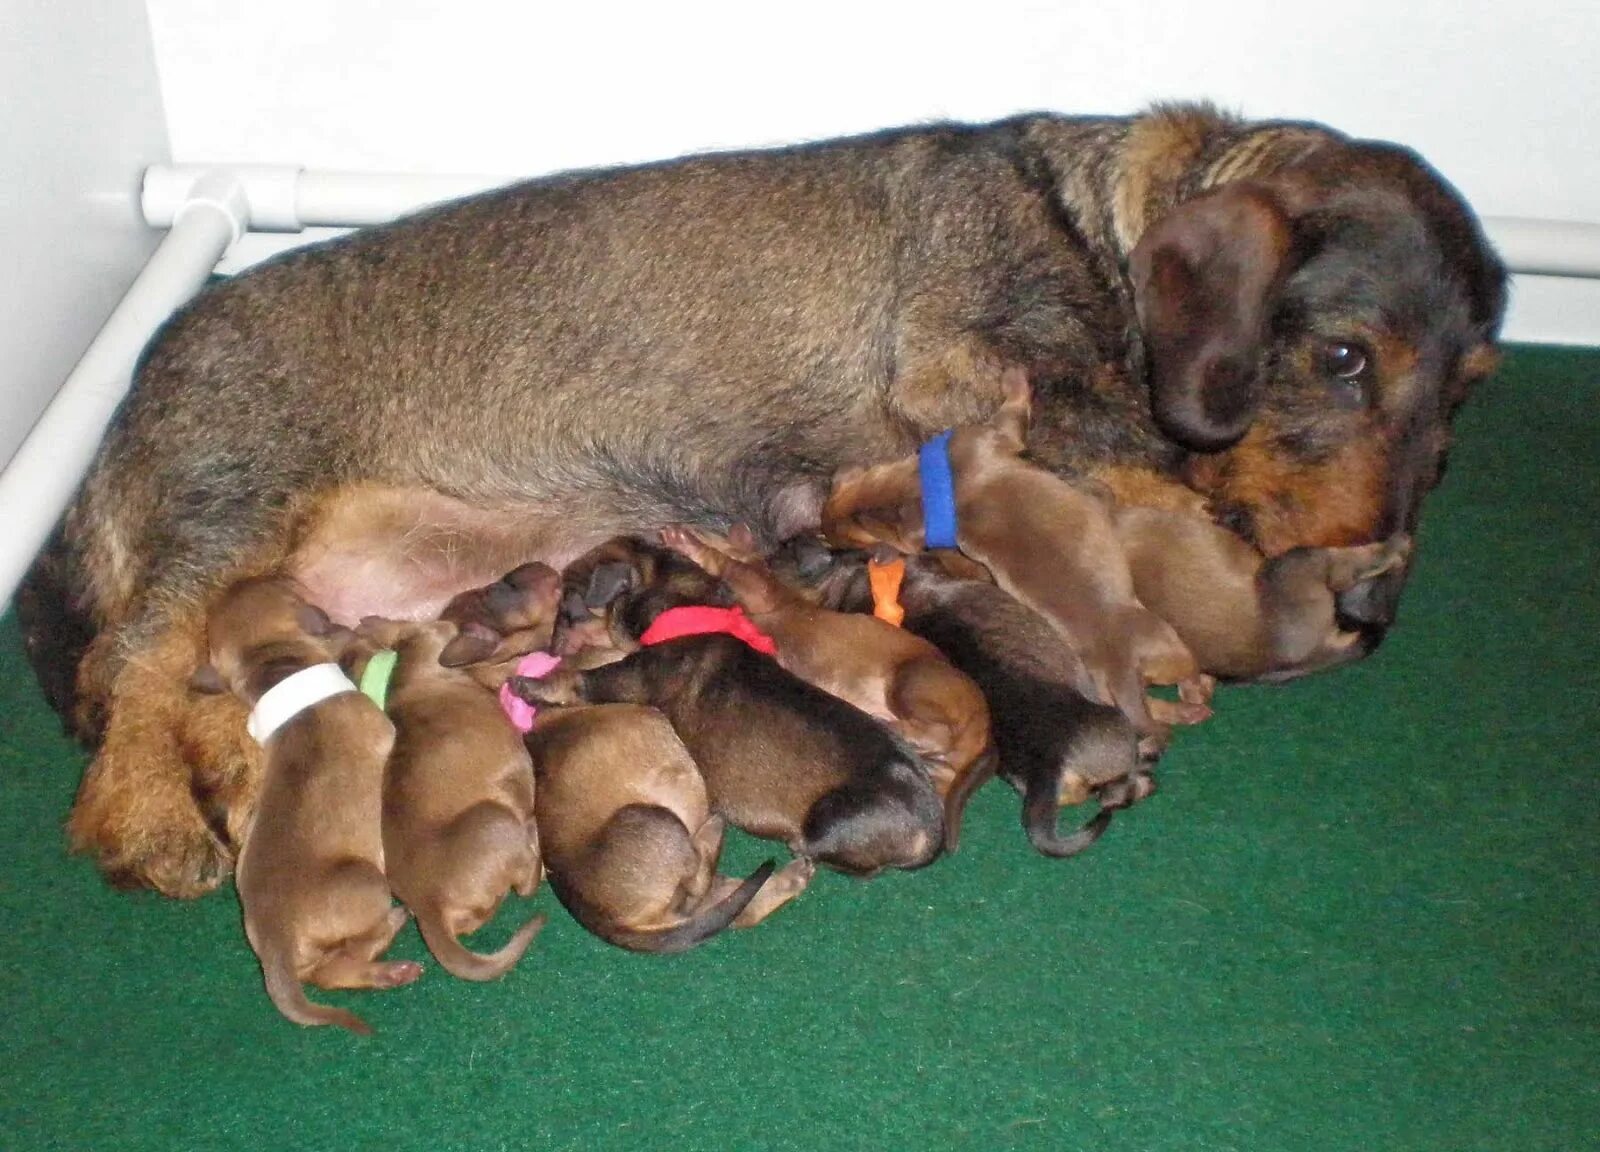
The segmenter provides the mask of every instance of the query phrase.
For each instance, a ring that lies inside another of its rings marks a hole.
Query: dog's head
[[[619,537],[598,546],[571,563],[562,573],[562,591],[551,651],[568,657],[586,648],[613,648],[626,652],[638,646],[638,638],[665,609],[687,605],[733,606],[735,598],[725,583],[673,549],[638,537]]]
[[[292,582],[274,575],[241,580],[222,593],[207,613],[207,657],[190,679],[190,688],[209,694],[230,691],[251,702],[285,674],[316,663],[337,660],[356,636],[352,630],[334,625],[324,611],[304,600]]]
[[[1227,183],[1182,202],[1146,227],[1128,261],[1146,350],[1152,413],[1165,434],[1190,450],[1186,479],[1209,498],[1219,520],[1272,555],[1298,545],[1335,546],[1377,541],[1414,528],[1422,498],[1442,473],[1452,414],[1472,383],[1493,371],[1506,290],[1506,273],[1458,193],[1413,153],[1391,145],[1330,139],[1292,164]],[[1404,575],[1399,573],[1352,614],[1374,625],[1388,622]]]
[[[516,568],[494,583],[459,594],[446,605],[439,618],[456,626],[456,634],[443,645],[437,659],[446,668],[485,664],[498,665],[551,645],[561,591],[561,578],[555,570],[536,561]]]

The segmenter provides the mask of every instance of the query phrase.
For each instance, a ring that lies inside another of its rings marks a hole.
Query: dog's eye
[[[1344,380],[1353,380],[1361,376],[1366,370],[1369,360],[1368,354],[1364,348],[1358,344],[1346,342],[1332,342],[1324,346],[1322,356],[1324,369],[1331,375]]]

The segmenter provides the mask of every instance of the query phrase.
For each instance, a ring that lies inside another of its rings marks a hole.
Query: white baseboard
[[[1509,310],[1503,334],[1505,340],[1514,342],[1590,346],[1600,346],[1600,279],[1530,275],[1513,276]]]

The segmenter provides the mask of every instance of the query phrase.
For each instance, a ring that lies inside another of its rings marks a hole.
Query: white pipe
[[[507,182],[511,178],[482,175],[410,175],[307,169],[291,166],[240,166],[227,169],[243,183],[250,210],[252,230],[291,233],[318,226],[353,227],[384,223],[429,205],[493,188]],[[146,220],[153,227],[169,227],[176,208],[186,200],[196,180],[211,169],[194,165],[154,165],[146,170],[140,199]]]
[[[174,206],[170,230],[0,476],[0,605],[8,601],[70,502],[131,382],[137,360],[154,331],[204,284],[221,256],[249,227],[249,206],[242,183],[223,170],[194,181],[187,199]]]
[[[1574,221],[1499,216],[1484,218],[1483,222],[1490,239],[1513,273],[1593,279],[1600,278],[1600,224]]]
[[[413,175],[310,170],[291,166],[254,166],[229,169],[244,182],[254,231],[298,232],[307,227],[355,227],[384,223],[430,205],[504,185],[509,178],[484,175]],[[1483,217],[1485,231],[1513,273],[1600,279],[1600,223],[1501,216]],[[210,169],[191,165],[155,165],[146,171],[142,203],[147,221],[154,227],[166,227],[198,177]]]

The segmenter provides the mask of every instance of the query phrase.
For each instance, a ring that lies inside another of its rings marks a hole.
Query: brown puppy
[[[440,663],[459,633],[457,625],[448,622],[414,625],[368,618],[358,631],[371,645],[399,656],[388,683],[387,710],[397,733],[384,784],[382,833],[391,890],[411,911],[430,950],[448,972],[465,980],[484,981],[502,976],[521,957],[545,923],[545,916],[533,916],[494,954],[473,953],[457,939],[487,924],[512,888],[524,897],[533,895],[541,877],[533,768],[521,737],[506,720],[497,699],[467,671]],[[545,640],[553,623],[557,584],[548,582]],[[374,655],[369,649],[358,663],[363,672]]]
[[[1410,539],[1402,533],[1383,543],[1343,548],[1294,548],[1269,559],[1230,532],[1200,517],[1158,509],[1122,507],[1112,513],[1140,601],[1174,626],[1208,675],[1237,680],[1287,679],[1354,660],[1366,651],[1363,632],[1343,627],[1337,608],[1339,597],[1357,585],[1404,567],[1411,551]]]
[[[999,774],[1023,797],[1022,824],[1033,846],[1043,854],[1056,857],[1077,855],[1098,840],[1116,812],[1154,793],[1155,783],[1151,770],[1158,748],[1141,738],[1118,710],[1086,700],[1074,686],[1081,678],[1081,661],[1049,624],[990,581],[949,574],[941,556],[910,556],[899,599],[905,611],[905,628],[927,640],[980,686],[988,701]],[[772,559],[774,573],[823,605],[847,612],[869,612],[872,605],[863,551],[830,551],[820,540],[800,536],[782,546]],[[1093,797],[1101,810],[1076,832],[1064,836],[1057,830],[1059,807],[1081,803]]]
[[[677,527],[663,530],[662,541],[726,582],[758,628],[770,636],[777,646],[776,659],[784,668],[895,728],[928,762],[945,808],[945,852],[954,852],[958,845],[961,816],[972,793],[995,772],[987,703],[977,685],[948,661],[936,647],[912,633],[868,615],[842,613],[818,606],[777,579],[762,560],[749,530],[740,525],[726,539]]]
[[[1082,675],[1074,686],[1089,698],[1119,707],[1143,734],[1164,737],[1167,723],[1193,723],[1206,717],[1199,665],[1171,626],[1140,603],[1105,500],[1023,460],[1032,403],[1026,376],[1018,369],[1008,369],[1003,376],[1004,401],[992,420],[958,426],[950,436],[948,456],[956,514],[956,541],[964,555],[984,565],[1003,589],[1054,625],[1081,660]],[[925,546],[925,509],[916,456],[888,464],[840,471],[822,515],[822,532],[835,545],[865,547],[881,542],[912,553]],[[1179,684],[1183,704],[1146,697],[1147,684]]]
[[[405,910],[391,903],[381,831],[384,765],[393,744],[394,728],[378,707],[348,684],[345,690],[294,714],[264,738],[266,764],[257,812],[239,860],[236,879],[248,939],[260,959],[269,996],[286,1018],[304,1025],[336,1024],[362,1034],[371,1028],[349,1011],[308,1002],[301,981],[329,988],[392,988],[418,979],[420,964],[376,960],[406,921]],[[230,690],[263,716],[262,699],[297,673],[327,663],[337,653],[325,615],[306,604],[287,580],[261,579],[238,584],[210,611],[208,629],[210,663],[194,675],[194,686],[207,692]]]
[[[582,673],[562,667],[543,680],[511,679],[512,690],[533,703],[552,704],[625,702],[659,707],[698,764],[715,811],[751,834],[784,841],[797,856],[822,862],[853,875],[870,875],[886,867],[917,868],[933,861],[945,840],[943,810],[924,765],[913,749],[854,706],[800,679],[741,639],[724,634],[691,635],[639,647],[655,625],[674,610],[733,600],[725,584],[677,552],[640,539],[611,541],[568,567],[557,644],[575,627],[586,630],[601,615],[610,641],[629,653],[624,659]]]
[[[1164,106],[1133,117],[1025,116],[986,125],[932,124],[847,140],[552,177],[466,200],[271,262],[209,290],[170,322],[142,361],[135,388],[22,606],[29,651],[79,735],[99,745],[70,821],[72,843],[121,880],[194,896],[226,875],[233,846],[204,820],[196,795],[210,798],[222,826],[250,802],[259,766],[220,711],[185,697],[209,598],[239,577],[281,565],[338,619],[429,619],[454,595],[534,558],[558,565],[616,533],[748,521],[768,543],[814,528],[827,478],[842,466],[894,458],[937,431],[982,418],[998,403],[1000,365],[1021,364],[1039,393],[1031,453],[1043,468],[1101,480],[1125,502],[1211,511],[1261,551],[1363,544],[1411,529],[1449,441],[1449,417],[1471,382],[1491,371],[1506,279],[1465,204],[1435,172],[1405,150],[1305,124],[1245,123],[1198,106]],[[1378,633],[1392,621],[1405,573],[1397,570],[1340,595],[1340,614]]]
[[[716,874],[723,843],[723,819],[711,812],[706,786],[698,767],[664,715],[652,708],[623,704],[549,710],[538,717],[528,739],[538,774],[537,806],[543,849],[551,883],[561,901],[585,927],[608,942],[632,950],[663,953],[686,951],[730,925],[744,928],[758,923],[805,888],[814,870],[810,859],[796,858],[775,876],[769,860],[742,882]]]

